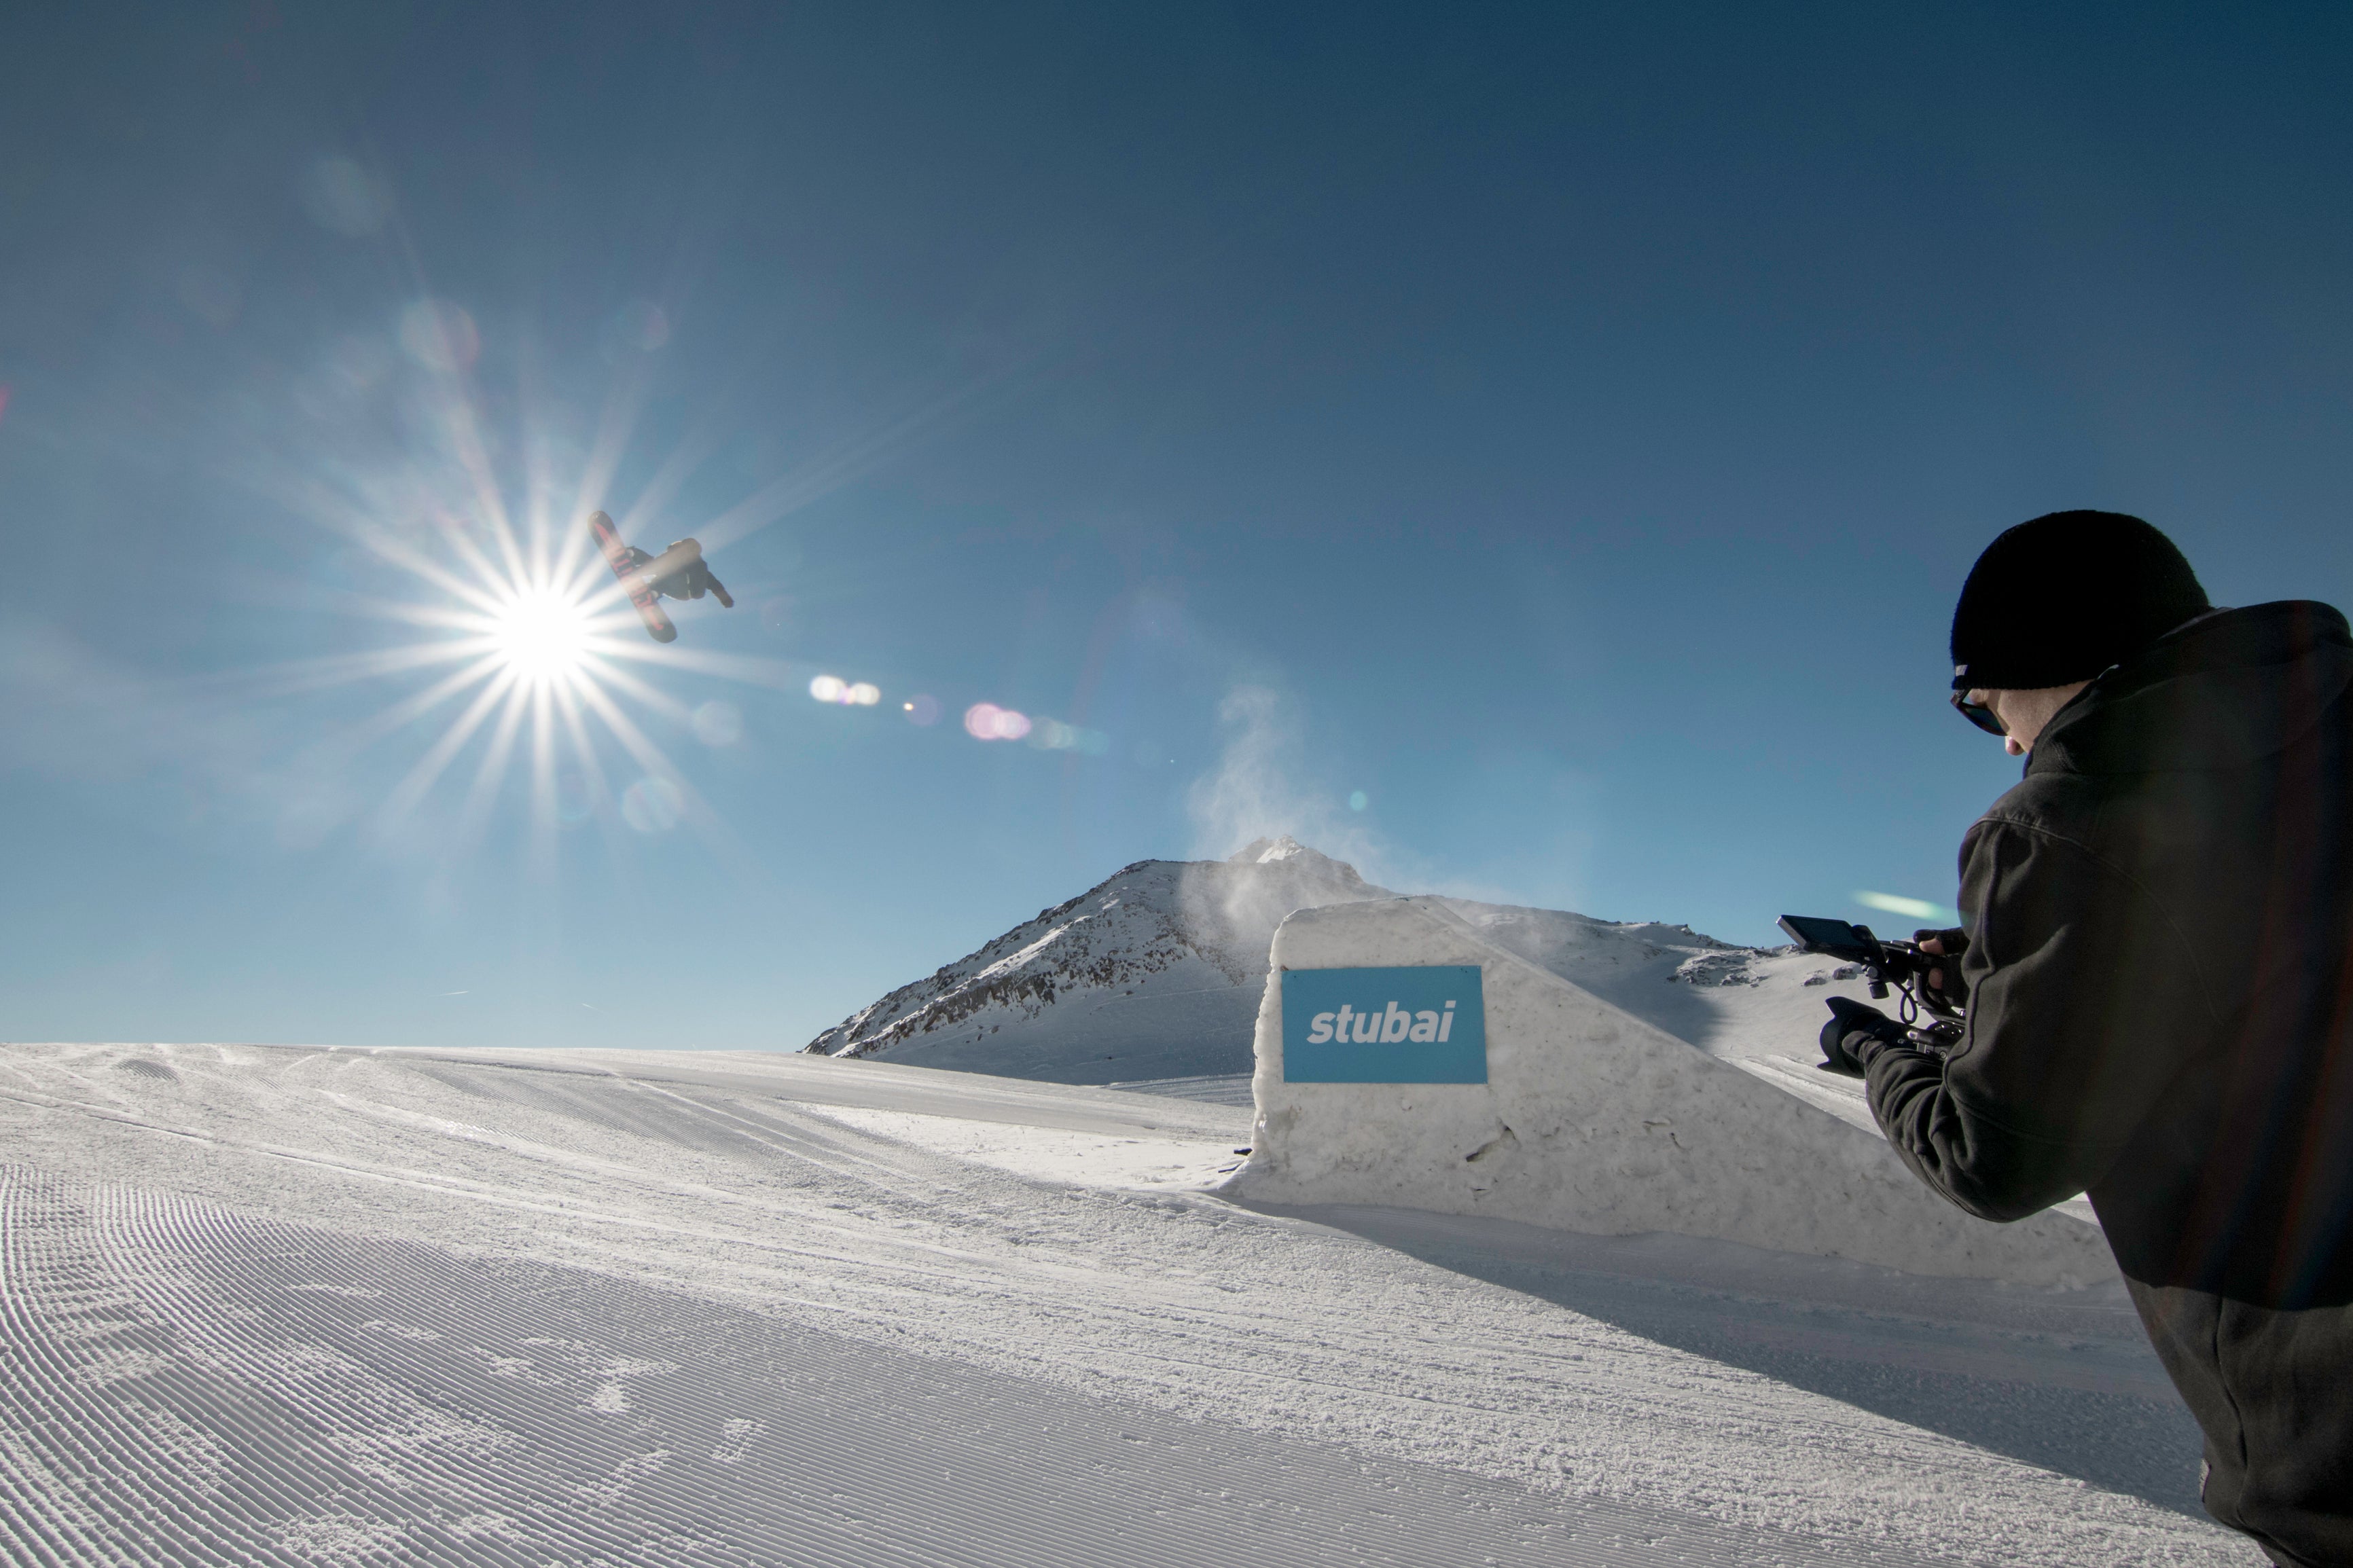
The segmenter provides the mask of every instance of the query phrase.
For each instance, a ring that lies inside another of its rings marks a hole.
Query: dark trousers
[[[2353,1568],[2353,1306],[2341,1304],[2287,1310],[2262,1307],[2182,1287],[2156,1287],[2127,1280],[2135,1303],[2161,1361],[2203,1430],[2207,1469],[2201,1499],[2214,1519],[2255,1539],[2282,1568]]]

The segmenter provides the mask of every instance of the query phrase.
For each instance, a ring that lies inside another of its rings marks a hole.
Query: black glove
[[[1862,1077],[1872,1058],[1887,1046],[1907,1043],[1908,1032],[1905,1026],[1873,1007],[1847,997],[1836,996],[1826,999],[1831,1016],[1820,1031],[1820,1041],[1826,1069],[1852,1077]]]
[[[1963,1011],[1968,991],[1961,973],[1960,958],[1969,946],[1967,931],[1961,928],[1940,929],[1921,929],[1915,931],[1915,942],[1938,940],[1945,962],[1935,963],[1932,971],[1923,973],[1918,982],[1922,997],[1935,1008],[1957,1015]],[[1941,978],[1942,984],[1930,984],[1929,973],[1934,973]]]

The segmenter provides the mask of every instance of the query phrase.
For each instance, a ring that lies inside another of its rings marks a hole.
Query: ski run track
[[[1591,1238],[1393,1210],[1249,1211],[1211,1191],[1248,1136],[1248,1110],[1194,1100],[801,1057],[684,1053],[372,1051],[219,1046],[0,1046],[0,1558],[13,1564],[2260,1564],[2261,1555],[2196,1512],[2197,1437],[2114,1288],[2062,1298],[1662,1237]]]

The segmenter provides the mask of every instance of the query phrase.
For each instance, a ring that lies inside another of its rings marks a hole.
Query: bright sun
[[[535,589],[523,591],[504,604],[497,613],[493,635],[501,659],[518,679],[537,683],[557,681],[579,669],[590,647],[590,617],[585,606],[550,590]]]

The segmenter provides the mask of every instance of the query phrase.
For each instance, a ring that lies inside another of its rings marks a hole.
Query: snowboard
[[[589,526],[607,562],[637,610],[649,636],[658,642],[668,643],[676,639],[677,629],[658,602],[658,596],[640,568],[640,559],[620,539],[609,516],[600,510],[588,518]]]

